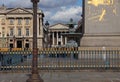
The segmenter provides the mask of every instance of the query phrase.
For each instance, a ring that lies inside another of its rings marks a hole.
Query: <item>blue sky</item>
[[[77,6],[78,5],[82,6],[82,0],[78,0],[77,2]]]
[[[44,14],[45,14],[44,21],[49,21],[50,24],[61,23],[65,23],[69,22],[69,19],[72,18],[73,18],[73,19],[77,24],[78,20],[82,19],[80,18],[82,11],[82,0],[40,0],[39,4],[38,5],[41,10],[43,10]],[[32,3],[30,1],[32,0],[0,0],[0,5],[5,4],[5,6],[10,7],[32,7]]]

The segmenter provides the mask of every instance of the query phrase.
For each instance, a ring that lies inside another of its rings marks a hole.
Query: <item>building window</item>
[[[14,19],[10,19],[10,25],[13,25],[14,23]]]
[[[25,46],[27,48],[29,48],[29,43],[26,43]]]
[[[52,38],[52,34],[50,34],[50,38]]]
[[[25,19],[25,24],[28,25],[30,24],[30,20],[29,19]]]
[[[5,33],[5,27],[2,27],[2,37],[4,37]]]
[[[18,19],[18,25],[21,25],[22,23],[22,19]]]
[[[9,45],[11,47],[9,48],[13,48],[13,43],[12,43]]]
[[[2,37],[6,36],[4,35],[6,34],[2,33]]]
[[[12,42],[14,41],[10,39],[10,42]]]
[[[27,40],[26,38],[26,42],[29,42],[28,38]]]
[[[26,36],[29,36],[29,30],[30,29],[26,28]]]
[[[2,30],[5,30],[5,27],[2,27]]]
[[[11,28],[10,31],[10,36],[14,36],[13,35],[14,31],[13,33],[13,28]]]
[[[1,22],[2,25],[5,25],[5,19],[2,19]]]
[[[21,36],[21,28],[18,28],[18,36]]]

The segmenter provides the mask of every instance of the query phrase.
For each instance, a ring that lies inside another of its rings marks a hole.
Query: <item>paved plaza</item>
[[[44,82],[120,82],[120,72],[90,72],[86,71],[82,72],[69,72],[71,71],[67,72],[55,72],[51,71],[53,72],[41,72],[41,74],[40,74],[42,79],[44,79]],[[28,78],[30,74],[24,73],[0,73],[0,82],[26,82],[26,81]]]

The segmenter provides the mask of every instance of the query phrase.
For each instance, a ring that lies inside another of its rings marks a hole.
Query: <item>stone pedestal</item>
[[[102,1],[96,0],[98,1],[94,0],[83,0],[83,26],[84,32],[83,36],[80,41],[80,46],[85,47],[85,46],[88,47],[103,47],[101,46],[110,47],[119,47],[120,45],[120,8],[119,10],[120,6],[120,1],[118,0],[108,0],[108,2],[106,2],[103,0]]]
[[[120,45],[120,35],[84,35],[80,41],[80,46],[83,47],[119,47]]]
[[[38,74],[32,74],[30,78],[31,79],[29,79],[25,82],[43,82],[43,81]]]

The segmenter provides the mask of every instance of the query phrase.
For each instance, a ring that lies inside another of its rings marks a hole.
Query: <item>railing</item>
[[[39,70],[48,70],[46,71],[53,70],[112,70],[119,71],[120,67],[120,48],[52,48],[46,49],[40,49],[38,52],[38,66]],[[26,50],[28,51],[1,51],[0,56],[0,72],[29,72],[31,71],[32,57],[32,51]]]

